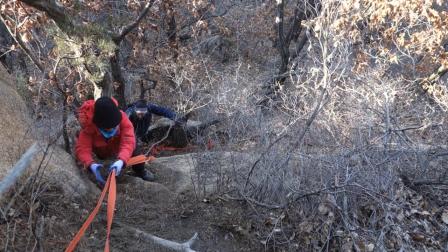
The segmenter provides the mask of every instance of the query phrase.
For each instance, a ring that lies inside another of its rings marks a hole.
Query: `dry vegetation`
[[[448,181],[447,158],[448,154],[446,117],[448,102],[446,94],[448,7],[444,1],[380,0],[267,1],[147,1],[152,4],[146,17],[117,44],[115,34],[123,34],[121,29],[136,19],[148,2],[62,1],[67,15],[80,9],[83,22],[67,24],[62,17],[48,15],[53,2],[41,0],[34,4],[29,1],[0,1],[2,21],[10,28],[18,44],[6,45],[14,51],[4,57],[29,57],[24,66],[37,123],[47,130],[64,132],[66,150],[70,150],[72,133],[64,128],[73,116],[71,110],[96,91],[105,92],[112,85],[113,94],[125,101],[137,96],[140,84],[158,83],[150,92],[150,99],[203,122],[218,118],[220,122],[190,140],[199,147],[192,155],[191,190],[173,200],[174,204],[162,209],[167,212],[163,220],[173,224],[171,218],[190,219],[209,224],[217,233],[203,231],[208,238],[229,233],[237,247],[223,247],[224,250],[313,251],[448,251]],[[2,235],[11,242],[12,216],[5,217],[7,227]],[[28,229],[36,231],[40,221],[28,222]],[[47,118],[59,118],[50,130]],[[106,23],[101,28],[92,24],[100,20]],[[28,242],[25,250],[34,250],[33,242]],[[155,228],[154,222],[147,222],[146,227]],[[117,57],[120,75],[115,74]],[[204,148],[211,142],[215,146],[211,149]],[[11,71],[20,67],[10,65]]]

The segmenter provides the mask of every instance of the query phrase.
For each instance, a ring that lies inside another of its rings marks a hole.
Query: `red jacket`
[[[120,159],[126,164],[128,160],[132,155],[136,145],[133,126],[124,112],[120,110],[122,117],[117,134],[111,138],[107,140],[102,136],[99,130],[93,122],[94,105],[95,101],[93,100],[85,101],[78,111],[78,118],[82,128],[76,143],[75,150],[77,159],[82,162],[84,168],[89,167],[94,161],[92,154],[93,152],[99,159],[114,158]],[[116,104],[118,104],[116,100],[113,99]]]

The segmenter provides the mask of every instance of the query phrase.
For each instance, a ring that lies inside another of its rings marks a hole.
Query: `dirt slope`
[[[226,202],[215,199],[209,199],[205,200],[196,198],[191,181],[192,170],[195,157],[190,154],[160,158],[147,166],[158,175],[157,182],[147,182],[135,177],[129,172],[120,179],[117,187],[118,195],[114,222],[121,223],[112,227],[111,245],[114,251],[169,251],[137,237],[119,225],[136,228],[157,236],[174,241],[183,242],[189,239],[196,231],[199,235],[199,239],[192,248],[198,251],[256,251],[260,249],[258,244],[252,244],[244,240],[244,236],[235,235],[228,227],[235,227],[244,221],[240,206],[236,206],[234,202]],[[99,251],[103,249],[105,233],[105,203],[103,208],[92,228],[88,230],[80,245],[80,251]],[[80,227],[81,223],[86,217],[88,212],[93,208],[94,202],[89,202],[81,206],[78,211],[72,211],[66,221],[72,231]],[[58,239],[70,239],[72,235],[65,232],[66,236]]]
[[[178,241],[188,240],[195,232],[199,232],[199,239],[193,247],[199,251],[256,251],[258,247],[247,243],[242,237],[235,236],[228,228],[238,226],[243,217],[233,202],[225,202],[202,199],[195,194],[191,179],[195,157],[191,154],[161,158],[150,164],[149,168],[157,174],[158,179],[155,183],[145,182],[128,174],[119,179],[115,221],[167,239]],[[100,190],[82,174],[71,156],[63,151],[60,147],[53,145],[47,148],[48,143],[37,141],[42,150],[35,157],[32,165],[1,202],[0,209],[6,213],[0,219],[0,248],[9,251],[33,251],[39,249],[46,251],[59,251],[63,250],[82,224],[96,203]],[[39,139],[33,129],[29,113],[21,97],[15,90],[15,82],[0,64],[0,113],[3,117],[0,121],[0,139],[3,155],[0,155],[0,180],[8,171],[32,143]],[[164,251],[159,247],[142,240],[117,225],[113,225],[111,243],[113,251]],[[86,233],[79,246],[79,251],[103,251],[105,232],[105,203],[103,208],[94,224]],[[30,183],[27,178],[38,178],[39,183]],[[10,205],[11,199],[16,199]],[[19,193],[21,187],[25,188]]]

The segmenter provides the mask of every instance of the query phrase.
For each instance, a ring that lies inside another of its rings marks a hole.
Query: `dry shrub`
[[[222,125],[207,136],[212,137],[219,132],[226,136],[226,145],[219,148],[237,151],[221,155],[211,152],[206,160],[198,158],[192,179],[203,197],[215,193],[234,199],[242,200],[257,208],[270,210],[252,219],[259,224],[257,237],[269,248],[284,247],[294,250],[331,250],[336,248],[364,250],[411,250],[427,248],[443,249],[446,245],[440,233],[447,233],[440,218],[446,199],[434,200],[447,191],[442,146],[446,140],[444,126],[444,107],[419,92],[413,81],[395,74],[387,64],[376,64],[368,72],[358,73],[349,70],[355,65],[348,44],[310,47],[307,59],[303,59],[304,69],[291,73],[289,86],[278,91],[278,98],[267,107],[257,107],[258,83],[245,73],[243,64],[231,75],[222,76],[219,83],[211,84],[215,88],[207,93],[210,102],[201,111],[201,118],[213,117],[218,114],[225,119]],[[427,181],[446,183],[436,190],[427,187]],[[327,34],[313,39],[321,42],[332,38]],[[246,152],[248,157],[244,158],[236,152]],[[415,226],[410,225],[411,220],[418,222]],[[421,194],[434,196],[422,198]],[[267,226],[265,217],[270,220]]]

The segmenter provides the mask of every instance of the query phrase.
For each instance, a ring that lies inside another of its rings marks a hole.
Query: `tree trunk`
[[[169,46],[173,49],[173,59],[176,63],[177,62],[178,54],[177,31],[177,29],[175,16],[174,5],[172,1],[166,1],[166,3],[164,6],[164,10],[167,16],[167,26],[168,24],[167,37],[169,42]]]
[[[281,59],[280,68],[279,66],[278,75],[274,79],[274,85],[282,85],[286,78],[285,72],[286,74],[290,60],[290,55],[289,48],[292,40],[296,40],[300,34],[302,30],[301,23],[305,18],[305,10],[300,10],[298,6],[295,7],[294,15],[290,22],[290,27],[287,34],[285,36],[284,29],[284,4],[282,0],[279,0],[277,8],[277,16],[276,20],[277,24],[278,42],[278,48]]]
[[[127,82],[121,69],[120,50],[116,48],[114,56],[110,57],[111,68],[113,80],[115,80],[118,84],[118,86],[115,93],[116,95],[115,96],[118,102],[121,109],[125,108],[127,103],[125,91],[126,91]]]
[[[2,197],[3,193],[7,191],[16,181],[24,172],[31,162],[34,156],[39,150],[38,144],[34,143],[22,156],[18,162],[14,165],[0,183],[0,200]]]
[[[173,55],[171,56],[175,64],[178,58],[178,54],[177,31],[174,4],[172,0],[167,0],[162,3],[162,11],[165,17],[163,21],[165,27],[166,22],[167,29],[165,32],[167,37],[169,46],[172,50]],[[174,80],[177,73],[172,69],[168,69],[169,76],[167,77],[168,84],[174,88],[176,88],[177,85]]]
[[[106,72],[104,75],[104,77],[100,84],[98,85],[100,90],[101,90],[101,96],[112,97],[113,93],[113,81],[112,76],[110,72]],[[100,97],[95,97],[95,99],[99,98]]]
[[[68,132],[67,122],[69,110],[69,107],[67,101],[67,97],[64,97],[63,104],[63,108],[62,123],[64,144],[64,148],[67,153],[71,154],[70,143],[70,138]]]
[[[286,72],[289,61],[289,43],[286,39],[284,33],[284,4],[283,0],[278,0],[277,3],[277,15],[276,20],[277,26],[278,46],[277,48],[279,52],[281,59],[278,75],[282,75],[285,71]],[[274,83],[272,84],[276,85],[277,83],[275,82],[283,82],[285,78],[276,78]]]
[[[120,47],[123,40],[127,34],[137,27],[143,18],[147,15],[155,0],[149,0],[146,4],[142,11],[136,20],[126,26],[122,28],[121,33],[112,37],[113,42],[117,45],[117,49],[115,50],[114,54],[110,59],[112,77],[115,82],[117,82],[118,86],[116,90],[116,97],[119,103],[119,107],[123,109],[126,108],[128,100],[127,94],[131,95],[130,94],[130,86],[126,79],[125,73],[121,70],[121,60]]]
[[[74,18],[67,14],[65,8],[55,0],[19,0],[22,2],[39,10],[44,12],[53,20],[54,20],[58,27],[69,34],[74,34],[78,29],[78,25],[74,22]]]

